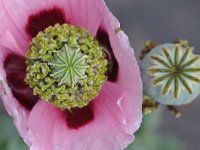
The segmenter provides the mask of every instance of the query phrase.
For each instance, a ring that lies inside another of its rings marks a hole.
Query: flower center
[[[43,99],[52,103],[62,110],[69,109],[77,107],[81,108],[89,104],[89,102],[97,96],[101,89],[102,85],[107,78],[105,75],[107,65],[107,61],[103,52],[97,41],[93,38],[89,32],[84,29],[78,28],[71,25],[65,24],[61,25],[57,24],[54,27],[50,26],[43,31],[38,33],[36,37],[32,39],[29,48],[27,52],[27,73],[25,81],[33,90],[35,95],[39,95]]]
[[[181,92],[188,91],[189,94],[192,94],[194,90],[192,85],[200,83],[199,75],[200,69],[199,62],[200,64],[200,59],[199,55],[196,55],[192,53],[192,48],[190,47],[184,47],[179,44],[176,44],[174,49],[169,49],[165,47],[162,47],[162,51],[161,55],[152,55],[151,60],[154,66],[149,67],[148,70],[149,75],[153,77],[152,82],[153,86],[161,86],[162,88],[162,94],[165,95],[170,94],[170,91],[173,91],[174,94],[173,94],[175,98],[179,98]]]
[[[50,65],[52,70],[52,74],[50,74],[58,83],[58,85],[66,84],[67,85],[73,87],[82,79],[87,78],[86,74],[86,70],[89,66],[87,65],[86,60],[87,55],[85,55],[81,53],[79,48],[75,50],[67,46],[67,44],[65,44],[62,50],[58,51],[55,51],[55,56],[52,63],[48,63],[48,65]]]

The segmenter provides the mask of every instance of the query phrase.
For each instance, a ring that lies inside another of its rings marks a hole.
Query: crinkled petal
[[[69,4],[72,11],[71,10],[71,15],[70,22],[74,25],[86,28],[87,29],[94,35],[96,34],[100,24],[102,17],[101,13],[102,14],[101,10],[99,6],[99,2],[95,0],[73,0],[69,1]]]
[[[11,34],[12,33],[14,38],[23,37],[25,42],[30,40],[30,35],[27,34],[26,27],[29,16],[36,14],[42,10],[47,10],[56,6],[64,10],[66,19],[70,24],[78,26],[85,27],[94,35],[95,35],[100,26],[108,33],[111,46],[119,66],[117,81],[113,83],[115,88],[108,89],[105,87],[109,87],[113,84],[105,84],[98,98],[94,101],[95,111],[95,120],[78,130],[68,128],[66,124],[65,119],[62,112],[50,104],[42,101],[36,104],[32,111],[28,122],[30,142],[32,145],[31,150],[42,150],[83,149],[103,149],[107,150],[114,149],[124,149],[133,139],[132,134],[138,129],[141,122],[142,114],[142,85],[138,66],[134,54],[127,37],[122,31],[115,32],[120,25],[116,18],[110,13],[103,0],[49,0],[44,1],[36,0],[32,1],[20,0],[15,1],[1,0],[0,8],[6,15],[6,19],[13,24],[7,27]],[[19,130],[22,136],[27,140],[27,132],[22,132],[22,128],[26,129],[26,117],[21,123],[21,127]],[[21,49],[25,52],[27,48],[28,42],[23,45]],[[16,111],[15,107],[10,107],[6,109],[10,112]],[[123,95],[119,89],[119,93],[116,87],[124,90]],[[4,98],[4,104],[10,101]],[[23,118],[23,113],[18,116]],[[4,79],[2,79],[5,83],[5,72],[4,75]],[[3,77],[3,70],[0,72]],[[105,91],[106,88],[109,91]]]
[[[23,52],[23,50],[27,48],[28,43],[28,39],[27,39],[22,35],[22,31],[18,28],[13,20],[12,21],[11,15],[7,9],[6,8],[2,0],[0,0],[0,21],[0,45],[16,51],[20,51]],[[19,18],[19,17],[20,16],[16,17]]]
[[[23,55],[23,51],[22,53],[21,48],[19,44],[16,40],[12,33],[6,28],[1,24],[0,25],[0,46],[8,49],[11,49],[16,51],[16,53]]]
[[[122,90],[118,88],[115,84],[107,82],[105,83],[101,92],[97,98],[93,101],[94,119],[93,121],[78,129],[72,129],[67,126],[66,120],[66,116],[58,109],[54,106],[46,102],[41,101],[36,104],[31,113],[28,122],[29,134],[32,145],[30,150],[42,150],[46,149],[51,150],[64,150],[68,149],[79,150],[83,149],[84,150],[119,150],[124,148],[133,141],[133,135],[129,134],[124,131],[123,122],[124,117],[120,106],[119,105],[120,101],[123,101],[124,97]]]
[[[1,23],[6,25],[8,29],[9,30],[17,37],[15,38],[21,37],[25,39],[23,39],[24,45],[23,50],[26,51],[28,43],[29,39],[30,41],[30,36],[27,32],[27,26],[29,18],[32,15],[37,15],[40,17],[39,15],[41,11],[47,11],[56,8],[60,9],[64,14],[67,23],[73,24],[73,25],[86,28],[87,28],[94,36],[97,31],[100,23],[101,17],[101,13],[97,2],[92,0],[43,0],[45,1],[37,0],[32,1],[22,0],[13,1],[9,0],[9,1],[5,0],[1,0],[0,7],[1,11],[0,18],[2,20],[6,20],[6,23]],[[40,24],[40,20],[39,19],[39,23],[34,22],[32,23],[33,25],[36,23],[36,25]],[[41,23],[42,25],[43,18],[38,18],[41,19]],[[52,17],[56,17],[56,15],[54,16],[50,16]],[[51,22],[50,25],[52,25]],[[54,20],[53,18],[52,21]]]
[[[139,127],[142,120],[142,83],[138,64],[134,55],[134,51],[132,47],[131,47],[127,36],[123,31],[119,31],[120,25],[118,21],[111,13],[106,6],[103,0],[101,0],[104,4],[102,7],[104,13],[102,15],[104,16],[102,21],[101,23],[101,27],[108,33],[112,49],[115,56],[119,65],[118,77],[117,80],[116,84],[120,87],[126,90],[126,98],[121,101],[121,105],[124,112],[125,116],[125,120],[126,122],[125,127],[128,132],[134,133]]]
[[[0,95],[7,112],[12,116],[14,123],[18,130],[20,135],[22,136],[24,140],[28,145],[30,144],[28,138],[28,131],[26,127],[26,123],[28,115],[29,115],[29,111],[19,104],[15,97],[13,96],[12,92],[7,83],[5,70],[4,69],[4,62],[7,54],[12,53],[14,52],[6,48],[0,47],[0,52],[1,50],[0,57]]]

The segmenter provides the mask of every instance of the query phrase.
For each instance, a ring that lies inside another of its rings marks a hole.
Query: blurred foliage
[[[162,130],[160,133],[158,130],[160,124],[162,120],[162,115],[161,110],[160,110],[148,115],[144,115],[142,124],[140,128],[137,132],[135,136],[136,137],[134,143],[133,143],[125,150],[186,150],[186,147],[184,143],[179,140],[173,135],[168,135],[162,134]]]
[[[6,115],[3,114],[3,116],[1,113],[0,118],[0,150],[28,150],[28,148],[24,143],[23,141],[20,137],[14,126],[12,121],[11,118]]]
[[[134,143],[129,146],[126,150],[184,150],[185,147],[183,143],[173,136],[168,135],[164,135],[160,133],[157,132],[157,130],[161,121],[161,117],[162,117],[161,111],[157,111],[157,112],[147,115],[144,116],[142,125],[140,129],[136,134],[136,138]],[[18,133],[12,122],[11,118],[6,115],[2,113],[0,115],[0,150],[28,150],[28,148],[18,134]]]

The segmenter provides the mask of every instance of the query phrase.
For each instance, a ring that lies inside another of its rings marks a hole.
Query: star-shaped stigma
[[[69,86],[73,87],[82,79],[86,77],[86,70],[88,67],[86,60],[87,56],[82,53],[79,48],[77,49],[73,49],[68,46],[66,43],[62,50],[54,51],[54,55],[55,53],[53,62],[47,64],[50,65],[52,68],[52,73],[49,75],[52,76],[58,83],[58,85],[65,84],[66,84]]]
[[[174,97],[177,98],[179,97],[181,92],[184,91],[188,91],[188,93],[192,94],[193,90],[191,85],[195,83],[199,84],[200,82],[200,61],[200,56],[198,55],[194,55],[192,52],[192,48],[190,47],[185,48],[179,45],[180,44],[175,44],[175,49],[169,49],[163,46],[162,49],[161,55],[155,55],[151,56],[151,61],[154,65],[148,68],[148,74],[153,77],[152,82],[153,86],[161,86],[161,89],[162,95],[166,95],[172,92]]]

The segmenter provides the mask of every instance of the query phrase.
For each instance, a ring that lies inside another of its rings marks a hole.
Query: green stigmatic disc
[[[141,66],[143,82],[144,91],[150,95],[154,100],[162,104],[169,105],[180,105],[187,104],[193,101],[200,93],[200,56],[193,53],[193,48],[189,46],[185,46],[180,44],[166,43],[168,44],[163,44],[154,48],[146,55],[142,61],[142,65]]]
[[[41,99],[52,103],[56,106],[62,110],[77,107],[81,108],[87,105],[93,99],[98,95],[104,82],[108,78],[104,75],[107,69],[107,61],[101,47],[99,45],[98,41],[94,40],[92,36],[87,30],[72,26],[72,25],[65,24],[61,25],[57,24],[54,27],[50,26],[43,31],[38,33],[36,37],[32,39],[29,48],[27,52],[27,72],[26,76],[25,81],[33,90],[35,95],[39,95]]]

